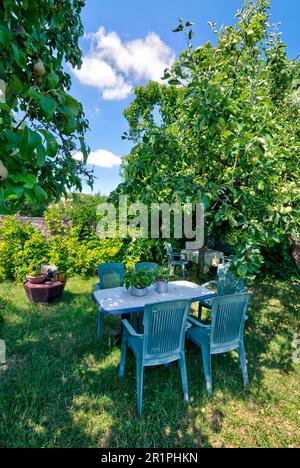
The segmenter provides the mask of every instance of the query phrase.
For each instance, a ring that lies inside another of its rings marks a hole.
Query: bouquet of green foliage
[[[136,271],[133,269],[126,271],[124,278],[124,285],[128,290],[131,286],[138,289],[142,289],[146,288],[150,286],[154,283],[156,275],[156,273],[148,270],[142,269]]]
[[[159,267],[155,272],[155,281],[158,282],[168,282],[169,278],[169,272],[167,268],[163,267]]]

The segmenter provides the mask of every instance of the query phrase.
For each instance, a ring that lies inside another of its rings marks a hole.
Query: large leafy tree
[[[66,71],[68,66],[81,67],[81,52],[78,46],[78,39],[84,33],[80,17],[81,8],[85,5],[83,0],[1,0],[0,9],[0,87],[2,91],[0,98],[0,213],[14,212],[26,203],[31,205],[44,203],[48,199],[56,199],[70,189],[81,189],[81,179],[85,178],[92,185],[92,174],[87,171],[84,164],[73,159],[73,153],[80,149],[86,159],[89,152],[83,137],[88,126],[81,104],[68,93],[71,85],[70,75]]]
[[[287,244],[286,237],[299,233],[300,219],[300,194],[299,181],[300,173],[299,64],[287,58],[286,47],[276,29],[270,29],[268,12],[269,0],[247,0],[236,16],[236,24],[217,30],[215,23],[209,23],[217,39],[215,47],[209,42],[194,48],[191,42],[193,37],[192,22],[184,23],[181,19],[176,32],[182,31],[186,34],[189,44],[171,69],[165,71],[164,77],[168,85],[151,82],[135,90],[136,97],[131,105],[124,113],[129,123],[129,132],[123,136],[133,141],[135,145],[123,164],[124,181],[112,196],[125,191],[134,200],[138,199],[144,202],[204,202],[206,207],[207,233],[231,238],[238,247],[235,266],[240,275],[254,276],[260,269],[270,250]]]

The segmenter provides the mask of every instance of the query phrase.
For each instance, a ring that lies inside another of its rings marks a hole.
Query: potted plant
[[[156,286],[155,290],[159,293],[165,293],[168,291],[168,287],[169,273],[168,269],[163,267],[159,267],[155,272],[155,276]]]
[[[26,275],[26,278],[30,283],[35,284],[39,284],[44,282],[47,276],[47,273],[40,267],[36,265],[32,267],[31,266],[30,273]]]
[[[148,291],[147,288],[153,284],[155,277],[155,273],[149,270],[141,269],[137,271],[132,269],[133,270],[129,270],[125,273],[124,280],[124,286],[128,289],[130,289],[131,295],[141,297],[147,295]]]

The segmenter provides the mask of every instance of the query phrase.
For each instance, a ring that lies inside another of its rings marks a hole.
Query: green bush
[[[82,231],[80,226],[69,229],[65,235],[54,235],[47,238],[36,229],[29,224],[24,224],[15,217],[6,217],[0,225],[0,281],[9,280],[23,281],[27,273],[31,270],[34,265],[49,264],[55,264],[59,270],[67,271],[70,276],[77,274],[86,276],[96,274],[99,263],[106,262],[110,262],[120,258],[120,252],[123,246],[123,241],[119,239],[107,239],[101,240],[95,233],[85,237],[81,238]]]
[[[126,268],[133,268],[136,262],[143,261],[153,261],[161,264],[165,260],[164,239],[139,239],[135,240],[129,239],[124,241],[124,244],[121,252],[120,253],[120,261],[124,262]]]
[[[22,281],[33,265],[47,263],[49,256],[49,247],[44,235],[34,228],[29,223],[24,224],[15,217],[6,217],[0,225],[0,281],[16,279]]]
[[[47,209],[44,214],[44,218],[46,223],[49,230],[52,235],[64,234],[69,221],[67,205],[61,201],[60,203],[54,205],[50,205]]]

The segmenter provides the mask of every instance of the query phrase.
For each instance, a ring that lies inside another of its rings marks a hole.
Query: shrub
[[[20,256],[25,244],[31,237],[35,231],[33,227],[28,224],[24,224],[13,216],[9,216],[2,220],[0,227],[0,281],[15,279],[17,275],[17,271],[20,264]]]
[[[133,268],[136,262],[143,261],[154,261],[160,263],[162,263],[165,258],[164,240],[160,239],[143,239],[131,240],[124,240],[124,246],[120,254],[120,261],[124,262],[126,268]]]
[[[67,271],[69,275],[80,274],[87,276],[96,274],[99,263],[114,261],[118,255],[123,245],[122,241],[118,239],[108,239],[100,240],[96,234],[82,241],[79,236],[80,231],[76,228],[72,228],[66,236],[53,236],[49,241],[49,262],[56,265],[58,269]]]
[[[48,264],[49,260],[49,245],[44,235],[43,235],[38,231],[32,233],[32,236],[25,242],[19,257],[16,261],[15,278],[19,281],[23,281],[26,275],[31,271],[33,266],[40,266],[43,264]]]
[[[0,281],[16,279],[20,281],[24,280],[25,276],[29,271],[32,265],[42,264],[47,262],[49,258],[49,247],[43,234],[29,224],[24,224],[15,217],[6,217],[2,222],[0,226]]]
[[[49,230],[52,235],[64,234],[69,224],[68,211],[65,203],[61,202],[54,205],[50,205],[45,212],[44,217]]]

